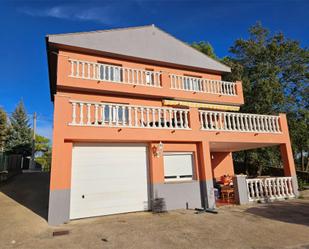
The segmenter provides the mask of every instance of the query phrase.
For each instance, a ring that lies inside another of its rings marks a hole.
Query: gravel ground
[[[155,214],[143,212],[76,220],[58,227],[49,227],[46,221],[48,193],[48,175],[40,173],[31,173],[18,176],[13,180],[0,188],[0,248],[32,248],[36,249],[59,248],[69,249],[90,248],[127,248],[142,249],[151,248],[155,249],[172,248],[178,249],[185,248],[230,248],[240,249],[244,248],[261,249],[272,248],[309,249],[309,199],[291,200],[266,204],[260,204],[245,206],[229,206],[221,207],[218,214],[203,213],[198,215],[192,210],[180,210],[162,214]],[[53,231],[70,231],[67,235],[53,237]]]

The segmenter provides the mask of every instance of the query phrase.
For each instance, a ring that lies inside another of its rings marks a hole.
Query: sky
[[[178,38],[189,43],[196,41],[208,41],[214,48],[216,54],[220,57],[226,56],[230,47],[236,39],[248,37],[248,28],[259,21],[273,32],[282,32],[289,38],[300,41],[303,47],[309,47],[309,0],[232,0],[188,1],[184,0],[156,1],[143,0],[113,1],[45,1],[41,0],[31,1],[8,1],[0,0],[0,47],[0,106],[9,113],[13,112],[18,102],[22,99],[29,114],[36,112],[38,116],[37,127],[38,134],[52,138],[53,105],[50,98],[47,64],[45,41],[45,35],[50,34],[98,30],[134,26],[154,24]]]

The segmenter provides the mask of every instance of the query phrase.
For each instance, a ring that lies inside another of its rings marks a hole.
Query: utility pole
[[[36,112],[34,112],[33,117],[33,130],[32,145],[32,153],[31,158],[30,169],[35,169],[35,164],[34,160],[35,152],[35,146],[36,130],[36,118],[37,120]]]

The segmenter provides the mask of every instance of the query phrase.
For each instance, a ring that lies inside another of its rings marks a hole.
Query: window
[[[192,180],[193,178],[193,153],[189,152],[182,152],[180,153],[174,152],[172,153],[164,153],[163,157],[164,159],[164,174],[165,180],[166,182],[179,181],[183,181]]]
[[[202,89],[200,89],[201,87],[199,83],[201,78],[189,76],[186,76],[184,79],[184,89],[186,90],[199,91]]]
[[[99,74],[100,80],[103,80],[117,82],[122,82],[123,77],[122,75],[122,71],[123,71],[121,67],[113,65],[105,64],[101,64],[99,67]]]
[[[145,78],[146,84],[150,85],[154,85],[154,77],[153,70],[149,69],[146,69]]]
[[[128,121],[129,112],[128,107],[124,106],[118,106],[118,108],[115,106],[111,106],[111,109],[110,108],[110,106],[105,106],[104,110],[105,118],[105,122],[109,122],[111,116],[111,121],[111,122],[115,123],[118,116],[118,123],[123,123],[123,116],[124,118],[125,123],[129,122]],[[111,115],[110,116],[110,109],[111,111]],[[124,115],[123,114],[124,112]]]

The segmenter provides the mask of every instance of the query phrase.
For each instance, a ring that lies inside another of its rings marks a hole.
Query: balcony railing
[[[270,178],[264,178],[246,179],[247,185],[247,189],[249,201],[258,201],[289,198],[291,197],[295,197],[295,196],[292,185],[292,177],[272,177]]]
[[[110,82],[137,85],[152,87],[161,87],[161,72],[149,71],[150,70],[135,69],[107,64],[91,62],[83,61],[79,60],[69,59],[71,66],[70,77],[92,80],[101,81],[106,81]]]
[[[190,129],[188,118],[189,109],[182,109],[158,107],[144,106],[129,105],[109,103],[74,101],[70,101],[72,105],[72,120],[69,125],[78,126],[87,126],[110,127],[146,128],[167,129]]]
[[[240,113],[222,112],[206,111],[199,111],[200,116],[201,130],[220,131],[231,131],[246,132],[269,133],[281,133],[281,128],[279,122],[280,116],[261,115]]]
[[[199,92],[206,93],[222,95],[235,96],[237,95],[236,87],[236,83],[217,80],[213,80],[202,78],[184,76],[172,74],[170,75],[171,81],[171,88],[173,89],[187,91]]]

